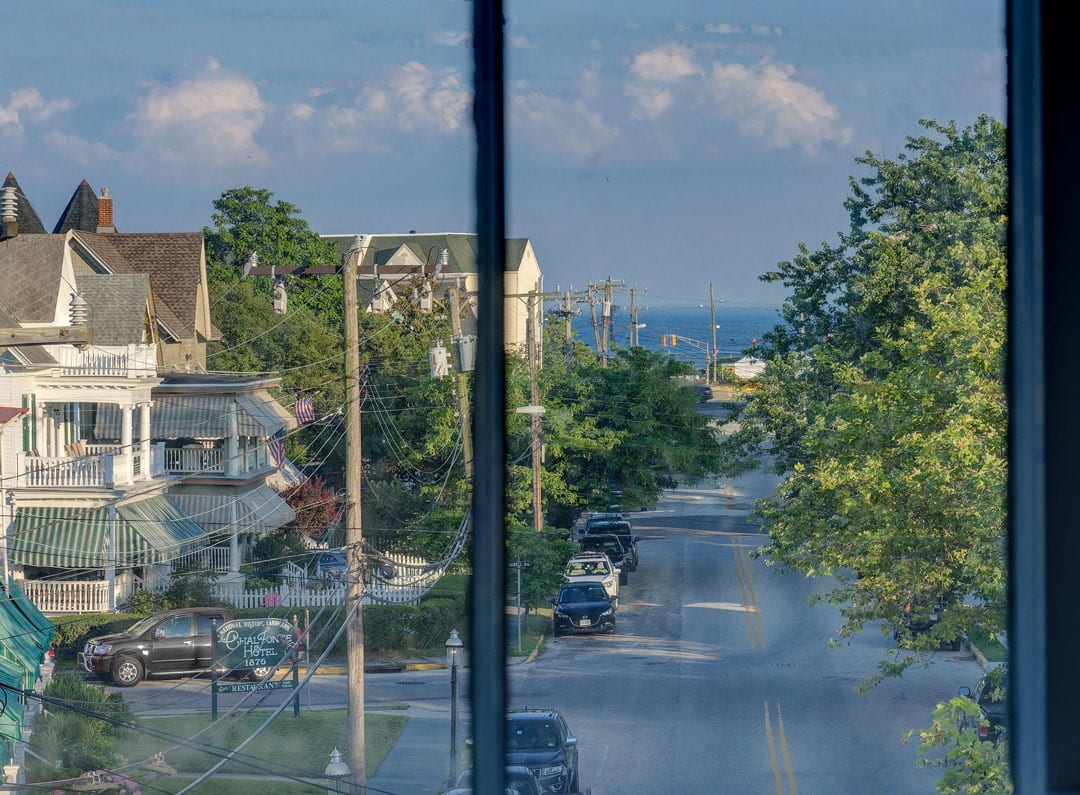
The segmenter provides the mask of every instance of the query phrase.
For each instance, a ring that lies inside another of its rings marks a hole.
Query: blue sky
[[[894,157],[923,117],[966,125],[983,112],[1004,120],[1004,6],[983,0],[693,2],[522,0],[508,3],[509,233],[532,238],[549,289],[585,286],[608,276],[644,290],[644,305],[701,302],[712,283],[717,297],[731,303],[779,304],[784,294],[756,277],[806,244],[833,241],[847,220],[842,206],[857,157],[868,150]],[[208,225],[214,199],[229,188],[251,184],[295,205],[318,233],[473,230],[470,4],[461,0],[178,2],[43,2],[8,9],[0,97],[0,170],[14,172],[46,226],[51,227],[81,180],[110,189],[119,231],[191,231]]]

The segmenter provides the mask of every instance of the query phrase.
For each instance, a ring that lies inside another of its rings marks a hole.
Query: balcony
[[[125,350],[110,350],[94,349],[80,350],[74,347],[61,348],[54,354],[58,360],[58,366],[53,371],[54,376],[122,377],[131,379],[156,377],[156,345],[128,345]]]
[[[86,455],[58,457],[45,457],[22,454],[17,454],[17,487],[40,487],[111,488],[131,485],[135,482],[163,476],[165,472],[164,460],[165,446],[163,442],[151,446],[149,461],[143,461],[144,457],[140,450],[126,451],[120,446],[104,445],[86,445]]]

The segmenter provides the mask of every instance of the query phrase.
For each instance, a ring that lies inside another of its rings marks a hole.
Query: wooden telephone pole
[[[367,237],[357,236],[346,255],[341,269],[344,301],[345,377],[347,392],[346,427],[346,488],[344,518],[348,555],[359,564],[349,569],[350,574],[347,578],[346,605],[349,617],[347,628],[347,714],[352,792],[360,793],[366,791],[365,749],[366,745],[364,705],[365,695],[364,670],[365,657],[362,608],[364,559],[361,508],[362,464],[361,413],[357,273],[366,245]],[[286,267],[257,265],[257,257],[253,257],[244,268],[244,275],[316,275],[337,273],[335,266],[306,266]]]

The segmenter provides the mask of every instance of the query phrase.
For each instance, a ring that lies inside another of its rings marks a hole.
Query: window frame
[[[1080,661],[1080,633],[1074,630],[1080,585],[1071,567],[1080,559],[1080,536],[1071,527],[1080,471],[1074,463],[1080,446],[1080,423],[1073,421],[1080,391],[1080,361],[1072,347],[1079,324],[1072,297],[1080,294],[1080,268],[1071,267],[1080,167],[1070,135],[1080,127],[1067,6],[1036,0],[1007,0],[1009,187],[1010,192],[1007,386],[1009,405],[1009,440],[1010,738],[1013,777],[1017,794],[1080,792],[1080,755],[1074,755],[1077,732],[1072,723],[1080,712],[1080,689],[1072,687],[1074,659]],[[504,464],[502,297],[505,179],[502,0],[474,0],[473,30],[476,145],[476,197],[479,287],[475,441],[471,683],[477,795],[498,795],[504,788],[506,685],[504,656],[506,640],[502,602],[505,589],[505,546],[503,542]]]

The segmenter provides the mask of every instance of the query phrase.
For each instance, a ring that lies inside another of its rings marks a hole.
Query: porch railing
[[[219,474],[225,472],[224,459],[224,450],[219,448],[164,448],[164,463],[165,471],[170,474],[210,473]]]
[[[98,348],[82,350],[72,347],[62,348],[55,352],[58,362],[57,373],[66,376],[110,376],[132,378],[156,376],[156,345],[136,345],[132,344],[122,349],[102,349]]]
[[[105,581],[56,581],[26,580],[22,584],[27,595],[42,613],[94,613],[107,612],[109,608],[109,583]]]
[[[151,446],[149,466],[144,466],[142,450],[126,451],[118,445],[87,445],[87,455],[79,456],[48,457],[17,454],[17,485],[25,487],[56,487],[69,486],[87,488],[107,488],[130,485],[136,480],[144,480],[164,475],[164,442]]]
[[[194,551],[178,558],[174,561],[173,570],[193,570],[217,572],[223,573],[230,571],[230,546],[213,546]]]

